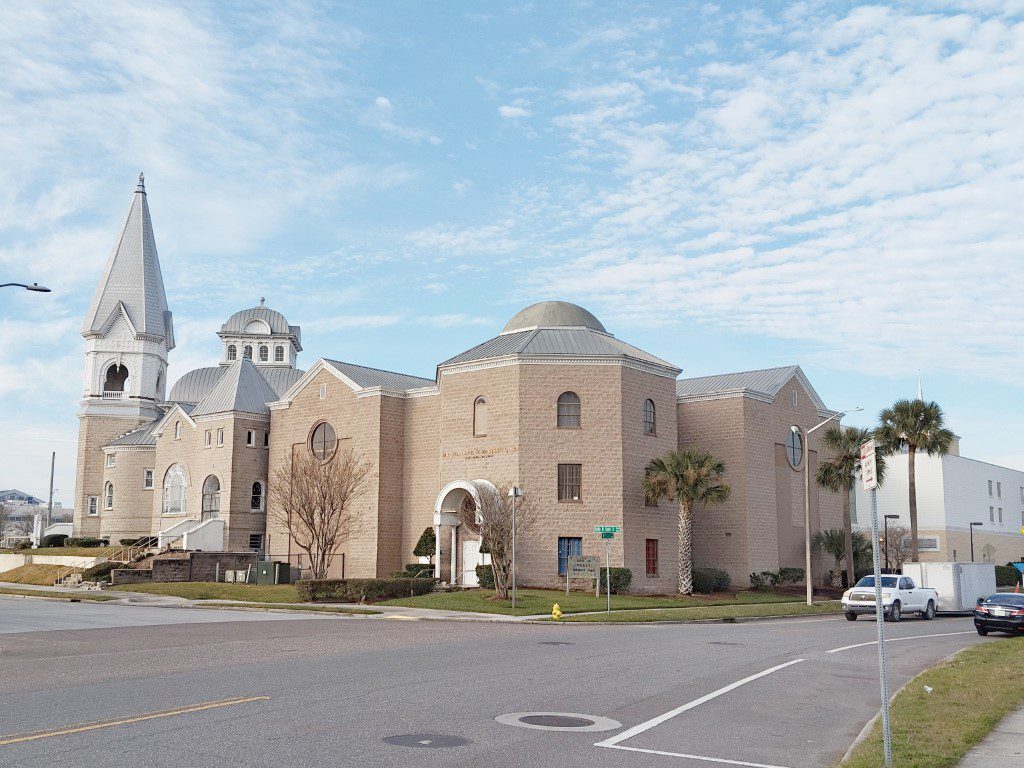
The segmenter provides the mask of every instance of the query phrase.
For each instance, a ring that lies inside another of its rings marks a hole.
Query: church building
[[[267,512],[275,497],[270,485],[300,451],[326,463],[347,451],[372,465],[371,479],[357,502],[358,530],[340,545],[332,567],[336,577],[387,576],[416,560],[412,551],[425,528],[435,529],[434,573],[444,582],[475,586],[477,565],[486,561],[478,534],[464,526],[458,509],[482,493],[511,484],[522,488],[537,520],[516,548],[519,583],[535,586],[562,586],[568,556],[604,554],[604,542],[594,527],[613,524],[623,530],[611,543],[611,564],[632,569],[634,592],[667,593],[675,590],[677,509],[671,500],[654,504],[643,495],[642,482],[648,461],[676,448],[699,447],[724,460],[732,497],[718,508],[694,511],[695,564],[725,569],[736,586],[746,585],[750,572],[804,566],[804,468],[817,469],[820,429],[806,446],[792,425],[805,430],[833,416],[798,366],[680,379],[681,368],[615,336],[592,313],[569,302],[547,301],[522,309],[491,338],[440,363],[430,378],[376,369],[334,359],[335,349],[300,370],[301,329],[264,303],[233,313],[220,328],[221,358],[216,364],[186,372],[167,390],[169,357],[175,343],[142,175],[85,319],[86,359],[77,462],[75,536],[96,536],[111,543],[153,535],[162,547],[232,551],[258,550],[301,569],[309,566],[284,525]],[[841,499],[811,482],[811,531],[841,526]],[[815,556],[816,577],[834,565]]]

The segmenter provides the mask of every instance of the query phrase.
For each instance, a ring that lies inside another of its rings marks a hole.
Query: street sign
[[[601,538],[604,539],[613,539],[615,534],[610,532],[606,532],[601,534]]]
[[[1023,526],[1020,530],[1020,533],[1023,537],[1024,535],[1024,528]]]
[[[592,579],[597,577],[600,567],[600,558],[595,556],[569,556],[567,564],[569,578],[583,578]]]
[[[620,526],[594,526],[594,533],[610,533],[612,534],[620,532],[622,530]]]
[[[870,440],[860,446],[860,455],[862,488],[866,491],[876,489],[878,484],[877,481],[875,452],[876,448],[874,440]]]

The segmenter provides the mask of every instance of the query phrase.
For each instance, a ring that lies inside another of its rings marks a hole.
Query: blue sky
[[[0,5],[0,276],[49,284],[52,295],[5,292],[0,303],[0,485],[44,494],[50,450],[58,451],[57,499],[70,503],[83,364],[80,321],[130,201],[137,173],[143,169],[177,337],[170,378],[217,359],[219,323],[263,297],[303,329],[303,366],[322,355],[431,377],[436,363],[494,334],[523,305],[550,297],[578,302],[597,314],[613,333],[698,375],[799,362],[829,406],[865,408],[849,421],[869,425],[880,408],[918,388],[942,404],[967,456],[1024,468],[1022,260],[1024,175],[1024,1],[854,3],[551,3],[173,4],[106,1]]]

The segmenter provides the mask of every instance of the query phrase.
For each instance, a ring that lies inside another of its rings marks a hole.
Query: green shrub
[[[724,591],[729,588],[731,581],[728,573],[719,569],[707,567],[695,567],[693,570],[693,588],[696,593],[703,594],[709,594]]]
[[[413,555],[419,557],[432,557],[435,555],[436,541],[435,529],[431,526],[426,528],[419,538],[413,550]]]
[[[122,563],[106,561],[95,565],[83,571],[82,576],[83,581],[111,581],[110,574],[113,569],[125,567]]]
[[[80,547],[84,548],[99,547],[103,545],[101,539],[93,537],[69,537],[64,541],[64,546],[69,547]]]
[[[434,590],[434,579],[414,578],[397,578],[393,579],[350,579],[300,580],[296,585],[301,602],[355,602],[372,603],[395,598],[426,594]]]
[[[1021,573],[1015,567],[1008,565],[1004,566],[996,565],[995,570],[996,583],[998,587],[1002,587],[1013,586],[1021,582]]]
[[[622,594],[629,590],[632,580],[632,572],[629,568],[611,567],[610,574],[606,574],[607,569],[601,568],[599,577],[602,592],[603,592],[610,577],[610,586],[612,594]]]
[[[495,588],[493,569],[491,565],[478,565],[476,568],[476,573],[479,585],[481,588],[490,590]]]
[[[801,568],[786,567],[779,570],[779,583],[783,585],[801,583],[805,580],[805,570]]]
[[[147,536],[146,537],[134,538],[125,538],[119,539],[119,544],[122,546],[144,546],[153,547],[157,546],[157,537]]]
[[[749,574],[749,578],[751,586],[754,590],[767,592],[775,589],[779,585],[780,575],[778,571],[763,571]]]
[[[406,565],[404,570],[392,573],[392,578],[434,578],[434,566],[426,563],[412,563]]]

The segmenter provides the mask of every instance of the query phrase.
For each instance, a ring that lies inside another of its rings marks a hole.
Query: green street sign
[[[608,533],[612,534],[620,532],[622,530],[620,526],[594,526],[594,533],[600,533],[604,534]]]
[[[601,538],[604,539],[613,539],[615,534],[612,532],[603,532],[605,533],[601,533]]]

